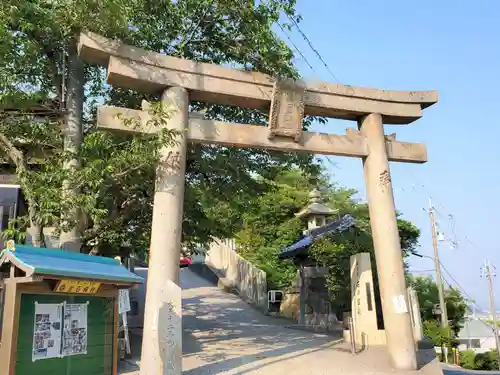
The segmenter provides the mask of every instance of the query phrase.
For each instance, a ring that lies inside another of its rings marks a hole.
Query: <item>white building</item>
[[[479,354],[496,348],[494,332],[494,327],[487,322],[487,317],[480,317],[474,314],[466,317],[466,320],[463,327],[458,336],[459,346],[459,350],[472,350]]]

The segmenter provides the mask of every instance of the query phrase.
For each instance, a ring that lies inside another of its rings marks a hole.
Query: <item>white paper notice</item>
[[[119,289],[118,298],[118,304],[119,314],[123,314],[131,310],[130,302],[129,291],[128,289]]]
[[[34,329],[33,338],[33,345],[32,360],[34,361],[44,359],[60,357],[61,340],[62,310],[63,304],[41,304],[35,303]]]
[[[87,350],[87,319],[88,303],[83,304],[65,304],[64,307],[63,332],[62,356],[68,356],[80,354],[86,354]]]
[[[396,314],[403,314],[408,312],[407,304],[406,303],[405,297],[404,295],[401,295],[393,297],[393,301],[394,307]]]

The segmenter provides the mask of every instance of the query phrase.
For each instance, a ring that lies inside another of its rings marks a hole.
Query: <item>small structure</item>
[[[282,249],[278,256],[279,259],[293,259],[294,263],[299,267],[298,278],[298,287],[299,311],[298,322],[299,326],[315,326],[329,330],[338,328],[335,314],[331,314],[328,293],[325,283],[325,278],[328,272],[326,268],[318,266],[310,260],[308,253],[309,247],[318,239],[333,233],[341,233],[347,231],[355,226],[355,219],[350,215],[344,215],[341,219],[320,227],[309,230],[308,235],[288,247]],[[295,305],[294,302],[285,297],[285,303],[290,305]],[[311,309],[306,309],[308,304]]]
[[[118,295],[119,289],[142,283],[142,278],[130,272],[114,259],[83,254],[65,252],[57,249],[37,248],[15,244],[10,240],[7,248],[0,253],[0,357],[0,375],[49,374],[98,374],[115,375],[117,371],[118,349]]]
[[[357,221],[350,215],[344,215],[342,218],[326,225],[308,230],[308,235],[288,247],[284,248],[278,255],[279,259],[292,259],[300,267],[299,278],[299,326],[332,331],[338,330],[338,321],[328,308],[328,297],[324,279],[329,271],[325,268],[316,266],[309,258],[308,253],[310,246],[318,239],[334,233],[343,233],[355,227]],[[343,314],[344,329],[343,336],[346,341],[353,342],[354,346],[361,349],[374,345],[386,345],[386,341],[379,290],[375,285],[375,276],[373,272],[370,253],[364,252],[350,256],[351,300],[351,310]],[[409,288],[408,294],[395,301],[395,305],[401,313],[410,312],[412,320],[413,336],[417,342],[422,338],[418,300],[414,291]],[[353,323],[353,332],[348,331],[346,322],[351,318]],[[287,301],[288,305],[297,306],[293,302]]]
[[[321,192],[315,187],[309,194],[310,201],[308,206],[298,213],[297,212],[296,216],[307,221],[307,225],[308,231],[326,225],[328,217],[330,217],[338,213],[338,210],[334,210],[324,204],[322,200]]]
[[[288,247],[283,249],[278,255],[279,259],[293,259],[299,268],[299,317],[298,322],[299,326],[324,326],[328,329],[331,325],[336,325],[331,322],[332,315],[329,308],[328,297],[323,295],[328,294],[325,284],[325,279],[327,272],[326,268],[318,267],[308,259],[308,248],[315,240],[331,233],[337,233],[345,231],[355,226],[355,221],[353,217],[349,215],[344,215],[341,219],[327,224],[327,218],[339,212],[325,205],[322,201],[321,194],[319,190],[315,188],[309,194],[310,201],[307,207],[295,215],[303,219],[307,222],[307,230],[304,231],[304,237],[295,243]],[[308,304],[311,311],[306,311]]]

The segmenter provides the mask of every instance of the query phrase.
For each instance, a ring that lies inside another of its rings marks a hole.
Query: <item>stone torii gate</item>
[[[157,175],[153,215],[141,368],[141,374],[180,374],[182,352],[180,342],[174,343],[169,336],[180,329],[180,293],[171,293],[166,279],[178,283],[178,264],[180,252],[187,142],[218,144],[235,147],[246,147],[362,158],[380,287],[388,351],[395,367],[399,369],[415,370],[417,365],[411,320],[405,300],[406,291],[403,266],[389,166],[389,161],[413,163],[425,163],[427,159],[426,147],[422,144],[397,141],[394,135],[384,135],[384,124],[408,124],[422,117],[423,109],[437,102],[437,91],[390,91],[323,83],[311,84],[300,81],[276,80],[265,74],[234,69],[176,58],[131,46],[94,34],[81,34],[79,45],[80,59],[107,67],[107,82],[112,85],[147,93],[163,93],[162,101],[169,102],[175,111],[169,122],[170,128],[182,131],[177,144],[164,148]],[[270,111],[268,127],[208,120],[189,114],[189,100]],[[154,132],[145,125],[150,118],[148,111],[102,106],[98,110],[98,126],[104,130],[122,132]],[[312,115],[356,121],[360,130],[347,129],[347,134],[330,134],[302,131],[303,115]],[[123,119],[140,119],[143,128],[127,128]],[[172,327],[175,318],[177,327]]]

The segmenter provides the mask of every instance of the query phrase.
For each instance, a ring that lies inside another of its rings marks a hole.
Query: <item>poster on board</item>
[[[60,357],[61,340],[62,336],[62,314],[63,304],[40,304],[35,302],[34,330],[33,331],[33,342],[32,361]]]
[[[87,322],[88,302],[84,304],[64,304],[63,330],[62,341],[62,356],[69,356],[87,353]]]
[[[129,290],[127,289],[119,289],[118,300],[118,306],[119,314],[123,314],[128,312],[131,310],[130,301]]]

